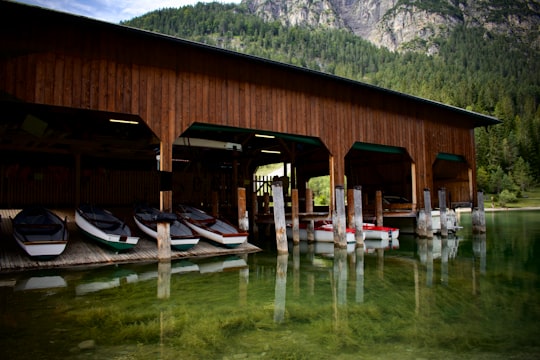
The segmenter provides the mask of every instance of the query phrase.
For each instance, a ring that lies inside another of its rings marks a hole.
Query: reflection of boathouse
[[[220,211],[236,217],[237,187],[252,189],[254,172],[258,166],[278,162],[291,164],[290,188],[298,189],[302,210],[307,180],[315,176],[330,175],[332,187],[361,185],[366,199],[373,201],[377,190],[409,199],[411,203],[398,207],[410,214],[423,205],[422,189],[446,188],[449,205],[476,202],[474,128],[496,124],[496,119],[461,109],[345,79],[148,32],[9,2],[0,4],[1,33],[0,82],[0,145],[2,149],[0,206],[4,209],[38,203],[56,206],[73,206],[82,202],[129,206],[136,200],[159,203],[163,209],[172,209],[177,202],[198,204],[208,208],[218,199]],[[253,198],[247,196],[248,209]]]

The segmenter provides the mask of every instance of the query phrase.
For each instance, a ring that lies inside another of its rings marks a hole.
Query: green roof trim
[[[465,158],[463,156],[459,155],[444,153],[438,153],[436,159],[440,160],[444,160],[458,162],[466,162]]]
[[[406,152],[405,148],[378,144],[358,142],[356,142],[353,146],[354,151],[355,150],[359,150],[377,152],[392,154],[405,154]]]

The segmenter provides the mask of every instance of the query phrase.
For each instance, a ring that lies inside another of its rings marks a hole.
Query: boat
[[[43,207],[38,206],[24,209],[17,214],[12,220],[14,238],[23,250],[31,257],[40,260],[49,260],[63,253],[67,245],[69,234],[67,228],[67,218],[63,220],[57,215],[51,211]]]
[[[399,235],[399,228],[380,226],[370,223],[363,223],[363,231],[365,234],[365,240],[380,240],[387,241],[394,240],[398,239]]]
[[[318,221],[314,223],[314,241],[319,242],[334,243],[334,230],[333,225],[331,221]],[[307,232],[307,223],[299,223],[299,241],[308,241]],[[346,240],[347,244],[356,243],[355,234],[355,229],[351,228],[346,228]],[[289,223],[286,229],[287,238],[293,238],[293,231],[292,227]]]
[[[125,222],[119,219],[109,211],[102,208],[87,204],[83,204],[78,207],[75,212],[75,221],[79,229],[88,237],[118,252],[128,250],[134,247],[138,243],[139,237],[131,235],[131,231]]]
[[[211,215],[197,208],[186,205],[179,205],[177,211],[177,215],[185,221],[188,226],[201,236],[213,242],[225,247],[232,248],[236,247],[247,241],[248,233],[241,230],[226,220]]]
[[[197,245],[201,237],[193,231],[183,220],[177,217],[170,225],[171,248],[180,251],[186,251]],[[139,229],[152,238],[157,240],[157,227],[158,223],[157,221],[158,215],[161,213],[158,209],[147,206],[136,206],[134,214],[134,220]]]

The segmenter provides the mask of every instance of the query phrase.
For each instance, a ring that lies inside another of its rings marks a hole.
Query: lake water
[[[291,248],[289,256],[277,256],[270,251],[248,255],[196,260],[64,270],[0,275],[0,359],[17,359],[510,359],[540,359],[540,212],[514,211],[486,213],[487,235],[471,235],[470,214],[462,214],[461,223],[464,227],[457,238],[424,240],[402,235],[399,250],[369,253],[326,250],[330,254],[316,254],[322,249],[306,246]]]

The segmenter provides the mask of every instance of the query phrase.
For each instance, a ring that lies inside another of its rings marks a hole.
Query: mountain
[[[267,21],[278,21],[285,26],[305,26],[315,28],[346,29],[378,46],[384,47],[393,51],[418,50],[432,54],[438,52],[438,38],[447,36],[454,28],[461,26],[479,28],[483,30],[486,36],[495,35],[508,35],[536,49],[540,49],[540,2],[535,0],[355,0],[245,0],[241,2],[254,14]]]
[[[540,48],[538,44],[538,0],[526,2],[519,0],[455,0],[451,1],[437,0],[297,0],[282,1],[244,0],[241,4],[201,3],[191,6],[156,10],[122,23],[124,25],[161,33],[358,81],[497,117],[504,123],[487,129],[479,128],[475,130],[479,187],[490,192],[500,192],[503,188],[517,194],[535,182],[540,183]],[[375,34],[382,40],[376,45],[366,39]],[[390,50],[382,43],[389,40],[396,51]]]

